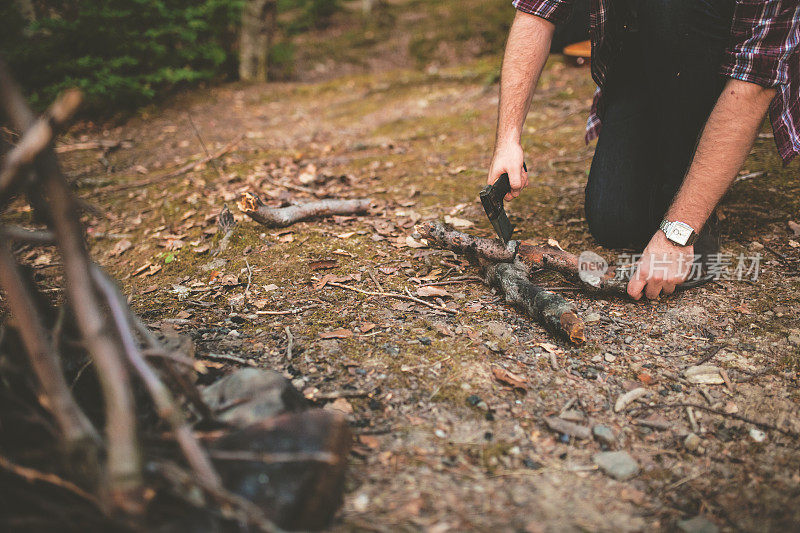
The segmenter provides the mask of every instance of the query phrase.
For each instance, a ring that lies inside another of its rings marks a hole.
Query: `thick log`
[[[494,262],[511,262],[517,259],[531,272],[541,269],[558,272],[580,287],[585,292],[594,294],[603,293],[627,296],[627,282],[624,278],[617,279],[617,267],[611,265],[603,275],[580,275],[579,257],[562,249],[547,245],[537,245],[527,241],[520,242],[511,241],[504,247],[499,240],[476,237],[453,229],[439,222],[427,222],[417,226],[417,231],[434,245],[467,256],[470,260],[483,259]]]
[[[582,344],[586,341],[584,323],[578,316],[573,305],[559,295],[537,286],[529,281],[526,269],[517,264],[511,263],[496,263],[484,262],[486,279],[488,284],[498,289],[504,296],[506,301],[542,323],[549,330],[555,334],[566,338],[573,343]]]
[[[287,413],[230,433],[211,444],[210,451],[228,489],[257,504],[272,521],[285,530],[318,530],[328,527],[341,503],[344,487],[344,475],[352,438],[346,419],[338,414],[316,409],[297,413]]]
[[[256,194],[246,192],[237,203],[238,207],[248,216],[257,222],[266,226],[280,228],[289,226],[297,222],[314,218],[336,215],[350,215],[364,213],[369,209],[372,201],[368,199],[344,200],[330,199],[295,205],[282,208],[271,208],[265,205]]]
[[[431,221],[417,225],[417,231],[437,247],[450,250],[460,255],[465,255],[472,261],[483,259],[494,262],[510,262],[515,259],[518,241],[510,241],[505,247],[499,240],[476,237],[453,229],[439,222]]]

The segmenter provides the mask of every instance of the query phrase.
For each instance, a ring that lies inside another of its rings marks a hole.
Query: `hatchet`
[[[503,173],[492,185],[487,185],[480,191],[480,198],[487,216],[494,229],[504,244],[507,244],[513,234],[514,227],[509,220],[504,207],[504,198],[511,190],[509,177],[507,173]],[[527,173],[527,167],[523,162],[523,168]]]

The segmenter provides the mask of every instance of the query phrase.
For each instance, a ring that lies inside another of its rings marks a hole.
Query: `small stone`
[[[420,337],[419,340],[420,343],[425,346],[429,346],[432,344],[432,340],[428,337]]]
[[[788,340],[790,343],[796,346],[800,346],[800,329],[793,329],[789,331]]]
[[[616,445],[616,437],[612,429],[606,426],[602,425],[595,425],[592,429],[592,433],[595,439],[599,442],[609,447]]]
[[[584,322],[586,323],[590,323],[597,322],[601,320],[601,315],[597,313],[593,312],[588,314],[584,317]]]
[[[611,452],[601,452],[593,456],[593,462],[608,475],[618,480],[626,480],[636,475],[639,471],[639,466],[634,458],[624,451],[615,451]]]
[[[693,452],[698,451],[702,443],[702,439],[694,433],[689,433],[684,440],[684,446],[688,451]]]
[[[584,422],[585,418],[584,414],[579,411],[572,409],[570,409],[559,415],[559,418],[572,422]]]
[[[718,367],[711,365],[702,365],[689,368],[684,373],[685,378],[691,383],[698,384],[724,384],[724,380],[721,375]]]
[[[446,434],[444,431],[440,429],[436,429],[434,432],[435,436],[439,438],[446,438]]]
[[[613,355],[609,353],[606,353],[604,356],[605,361],[609,363],[613,363],[616,359],[616,356]]]
[[[765,441],[767,437],[766,433],[756,428],[752,428],[749,432],[750,437],[756,442],[760,443]]]
[[[603,360],[602,356],[598,355],[596,355],[591,358],[591,361],[595,363],[599,363],[603,361]]]
[[[718,533],[718,527],[703,516],[698,515],[690,519],[679,521],[677,525],[679,529],[685,533]]]
[[[579,439],[589,439],[591,436],[591,431],[589,427],[580,425],[572,422],[555,417],[546,417],[545,421],[548,427],[553,431]]]
[[[632,335],[629,335],[624,338],[624,343],[626,344],[630,344],[632,341],[633,343],[634,338]]]
[[[614,412],[618,412],[622,411],[629,405],[635,401],[649,394],[648,390],[642,387],[639,387],[628,392],[620,396],[616,401],[614,407]]]
[[[369,498],[366,493],[362,493],[354,498],[353,503],[353,507],[356,512],[362,513],[368,511],[369,502]]]

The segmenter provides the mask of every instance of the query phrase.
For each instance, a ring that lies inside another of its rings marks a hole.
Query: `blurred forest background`
[[[403,66],[429,69],[482,55],[500,53],[514,13],[508,0],[411,0],[129,0],[16,0],[0,3],[0,50],[37,108],[42,108],[66,87],[80,87],[88,100],[83,112],[94,119],[134,110],[182,88],[239,79],[316,81],[344,73]]]

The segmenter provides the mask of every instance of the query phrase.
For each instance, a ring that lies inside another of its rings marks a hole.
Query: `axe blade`
[[[494,184],[485,186],[480,193],[480,198],[487,216],[494,229],[504,244],[507,244],[511,237],[515,227],[510,223],[504,207],[504,196],[511,190],[508,173],[504,173]]]

